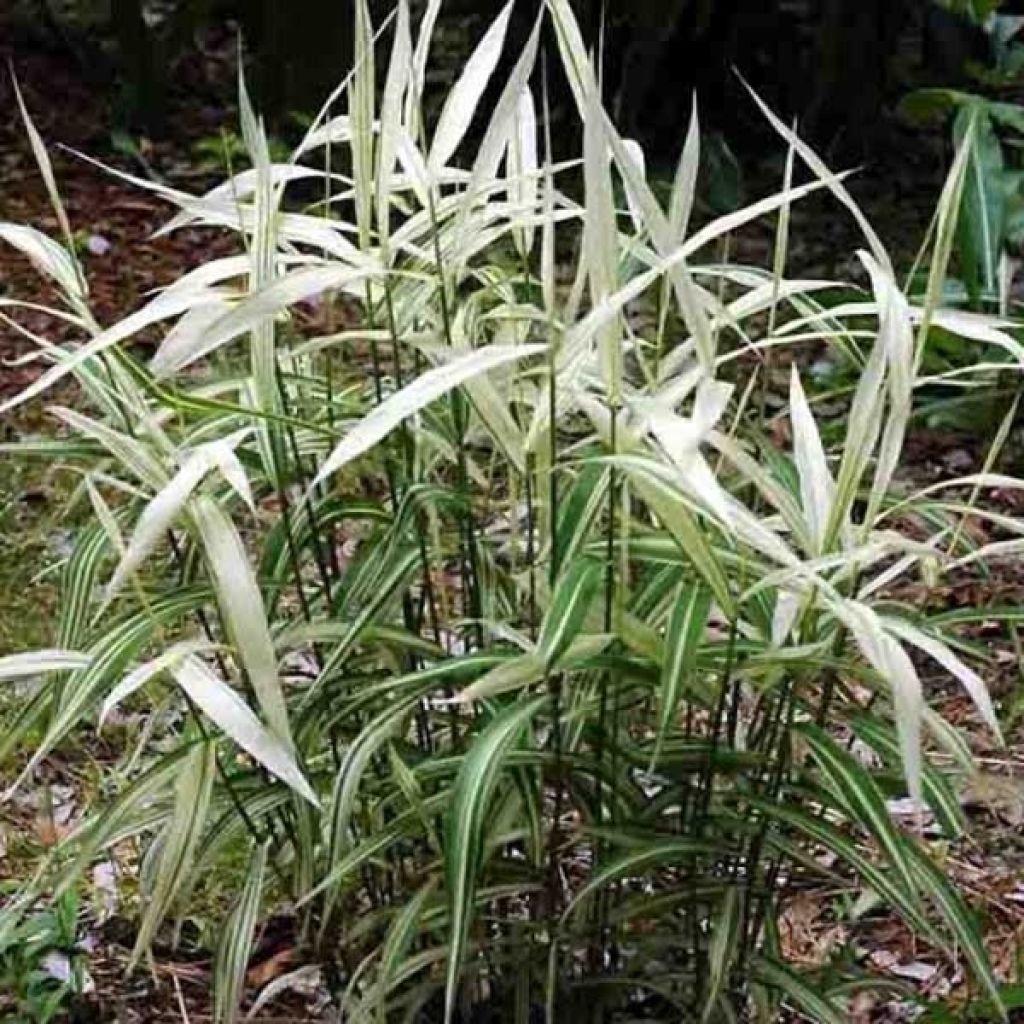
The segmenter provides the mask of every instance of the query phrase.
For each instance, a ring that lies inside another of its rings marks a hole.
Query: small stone
[[[95,256],[103,256],[107,254],[112,247],[111,242],[104,236],[97,234],[90,234],[86,243],[86,247],[89,253]]]

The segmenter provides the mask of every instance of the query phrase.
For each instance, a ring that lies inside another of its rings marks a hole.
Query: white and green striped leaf
[[[279,737],[262,725],[254,713],[236,692],[204,663],[194,656],[188,655],[179,661],[171,663],[169,667],[177,683],[197,707],[258,763],[313,805],[319,807],[319,801],[297,764],[291,751],[283,745]]]
[[[673,724],[683,694],[694,685],[697,668],[697,652],[705,633],[711,609],[711,594],[703,585],[696,583],[679,588],[666,628],[665,653],[661,675],[657,737],[651,763],[652,771],[656,766],[661,747]]]
[[[239,898],[224,924],[215,957],[213,973],[214,1017],[217,1024],[235,1024],[239,1017],[240,1006],[244,993],[246,973],[252,949],[255,928],[263,899],[263,885],[268,855],[268,844],[253,847],[244,886]]]
[[[493,719],[477,738],[464,758],[452,792],[445,829],[444,865],[451,920],[451,932],[446,981],[445,1022],[449,1024],[453,1021],[460,977],[472,922],[475,892],[485,836],[487,815],[497,783],[509,750],[548,698],[538,697],[524,703],[510,706]]]
[[[537,654],[545,670],[549,669],[578,637],[602,580],[603,568],[598,560],[584,557],[573,561],[565,568],[555,586],[550,605],[544,617],[537,643]]]
[[[0,682],[15,679],[39,676],[48,672],[67,671],[86,668],[90,663],[91,659],[88,655],[76,652],[57,649],[45,649],[0,657]]]

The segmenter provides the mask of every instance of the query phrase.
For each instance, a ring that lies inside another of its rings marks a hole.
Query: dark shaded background
[[[654,177],[670,175],[682,143],[694,90],[698,95],[703,133],[702,200],[713,209],[729,208],[778,184],[784,150],[738,80],[738,71],[836,167],[860,167],[852,191],[891,233],[887,241],[906,245],[910,259],[927,223],[951,154],[947,125],[912,125],[899,114],[899,100],[916,87],[935,85],[978,88],[969,71],[989,60],[989,41],[977,24],[931,0],[571,0],[589,43],[601,53],[605,98],[623,132],[642,141]],[[352,64],[352,0],[0,0],[0,60],[10,61],[50,142],[67,143],[145,173],[188,184],[190,175],[224,172],[223,132],[237,132],[237,62],[240,46],[251,91],[274,136],[290,142]],[[497,0],[444,0],[431,54],[426,103],[434,111],[477,40],[503,5]],[[576,121],[550,29],[546,32],[556,145],[577,153]],[[851,241],[828,218],[817,218],[807,263],[829,272],[831,253],[849,252]],[[535,19],[541,0],[517,0],[505,60],[511,62]],[[21,131],[6,76],[0,76],[0,108],[7,113],[0,140],[16,140]],[[393,0],[369,0],[375,24],[387,17]],[[1024,99],[1024,90],[1002,85],[999,97],[1010,102]],[[1024,9],[1024,0],[1001,3],[1001,14]],[[426,0],[410,0],[415,24]],[[948,4],[982,3],[986,0],[942,0]]]
[[[732,71],[737,68],[781,113],[799,118],[803,133],[824,148],[861,156],[885,141],[886,113],[900,91],[911,84],[958,84],[966,59],[983,59],[986,40],[978,28],[928,0],[572,0],[578,19],[595,48],[602,35],[606,92],[624,130],[641,138],[653,152],[674,148],[691,90],[698,89],[706,120],[743,151],[746,133],[759,127]],[[204,93],[187,69],[226,38],[242,34],[258,100],[278,125],[286,125],[289,114],[312,110],[341,76],[351,60],[352,0],[37,0],[7,0],[4,28],[17,58],[34,50],[58,51],[75,63],[93,86],[108,93],[113,117],[124,126],[156,136],[171,129],[176,103],[218,101],[216,86]],[[454,69],[475,38],[502,6],[494,0],[445,0],[437,55]],[[537,0],[518,0],[512,33],[524,36],[537,10]],[[376,20],[385,17],[390,0],[370,0]]]

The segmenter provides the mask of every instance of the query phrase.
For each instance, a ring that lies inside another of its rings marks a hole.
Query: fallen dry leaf
[[[261,988],[274,979],[282,974],[295,962],[297,952],[292,948],[286,948],[281,950],[249,969],[246,975],[246,981],[249,986],[256,988]]]

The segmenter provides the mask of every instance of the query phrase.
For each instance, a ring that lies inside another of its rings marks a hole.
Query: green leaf
[[[347,749],[337,773],[329,811],[331,845],[328,860],[330,867],[336,864],[351,845],[349,836],[352,814],[364,772],[382,746],[399,733],[420,698],[420,692],[387,707],[366,725]]]
[[[951,113],[966,105],[978,102],[979,97],[956,90],[943,88],[928,88],[915,90],[902,98],[898,106],[899,112],[916,123],[925,124],[931,122],[944,122]]]
[[[60,848],[67,846],[75,850],[73,861],[62,868],[60,880],[55,891],[55,898],[59,898],[68,889],[78,884],[80,877],[104,849],[137,833],[141,821],[145,826],[149,823],[155,809],[161,817],[164,812],[162,802],[182,772],[182,761],[190,756],[192,745],[183,743],[170,753],[161,757],[128,785],[114,799],[104,803],[72,831],[63,841]]]
[[[846,806],[854,821],[875,837],[899,874],[906,891],[915,891],[917,885],[902,837],[893,823],[878,785],[852,755],[845,750],[822,730],[812,725],[799,726],[801,735],[807,743],[813,758],[829,785]]]
[[[436,888],[438,881],[436,877],[428,880],[410,900],[392,922],[382,948],[376,988],[379,1020],[384,1024],[386,1020],[386,997],[421,927],[424,908]]]
[[[1006,214],[1005,194],[1001,180],[1004,166],[1002,147],[988,116],[966,106],[958,115],[954,127],[954,139],[962,143],[973,120],[976,125],[970,139],[970,149],[963,188],[957,233],[961,270],[975,304],[979,301],[981,289],[988,296],[998,295],[999,263],[1003,248]]]
[[[806,981],[794,971],[778,962],[762,957],[756,957],[752,965],[755,979],[769,987],[779,990],[796,1009],[809,1017],[818,1024],[848,1024],[849,1019],[847,1013],[824,996],[818,987]]]
[[[924,892],[933,902],[949,928],[956,942],[956,948],[963,953],[977,980],[984,988],[997,1009],[1001,1020],[1008,1020],[993,967],[979,930],[969,910],[958,891],[924,851],[911,840],[904,840],[904,846],[915,877]]]
[[[736,950],[742,918],[742,900],[737,886],[731,886],[726,892],[722,905],[717,911],[711,922],[711,941],[708,953],[708,978],[704,1009],[701,1019],[704,1023],[711,1019],[719,999],[725,988]]]
[[[459,703],[466,704],[524,688],[542,680],[553,667],[560,671],[577,669],[580,664],[600,654],[610,644],[611,638],[608,634],[578,635],[550,665],[537,652],[530,652],[505,660],[492,668],[458,694],[456,698]]]
[[[588,463],[582,469],[567,494],[559,499],[559,512],[556,537],[557,554],[561,565],[574,558],[589,536],[591,526],[601,509],[606,505],[609,474],[608,466],[600,463]]]
[[[18,788],[39,763],[81,718],[97,699],[112,677],[116,676],[152,637],[155,628],[180,618],[209,599],[209,591],[205,589],[186,589],[152,601],[147,608],[113,627],[99,637],[88,649],[89,665],[77,669],[68,677],[60,692],[60,698],[47,729],[28,763],[8,791],[8,795]]]
[[[344,634],[325,661],[314,685],[307,693],[307,701],[316,691],[322,682],[332,677],[344,663],[346,657],[362,634],[380,613],[400,596],[414,570],[421,564],[420,553],[415,547],[397,551],[381,565],[377,564],[377,558],[371,567],[375,570],[372,586],[356,607],[353,619],[348,623]],[[346,607],[352,603],[349,596],[346,600]]]
[[[673,724],[682,694],[692,686],[696,674],[697,650],[704,636],[711,607],[711,594],[704,586],[696,583],[679,588],[666,629],[665,655],[662,667],[657,738],[651,762],[651,771],[656,767],[662,746]]]
[[[546,695],[506,709],[494,718],[476,740],[464,758],[453,789],[445,829],[444,865],[451,917],[451,935],[446,984],[445,1023],[451,1024],[454,1016],[459,979],[467,946],[489,807],[505,757],[523,730],[548,699]]]
[[[629,850],[626,854],[599,868],[596,872],[576,894],[563,912],[562,921],[567,921],[588,898],[605,886],[618,879],[662,864],[689,861],[694,855],[714,853],[714,847],[706,842],[685,838],[645,842],[641,848]]]
[[[550,605],[542,622],[537,645],[537,653],[545,670],[549,670],[580,633],[593,600],[601,584],[603,569],[602,564],[593,558],[581,557],[568,564],[556,583]]]
[[[246,972],[252,948],[255,927],[263,898],[263,883],[268,854],[267,843],[253,848],[243,891],[223,926],[215,957],[213,980],[215,1003],[214,1013],[217,1024],[234,1024],[238,1019],[241,1001],[244,995]]]
[[[925,799],[945,833],[952,838],[958,838],[964,834],[967,824],[960,799],[944,773],[925,759],[922,772],[923,793]],[[900,763],[899,742],[886,725],[877,719],[866,714],[853,719],[852,726],[859,739],[870,745],[884,762],[899,771]]]
[[[798,808],[751,799],[751,806],[759,810],[770,818],[788,826],[834,853],[851,869],[857,873],[865,886],[869,887],[892,908],[896,909],[917,932],[933,941],[938,941],[938,933],[921,912],[917,887],[907,888],[906,879],[900,879],[902,885],[892,879],[889,874],[858,849],[855,843],[824,817],[813,816]],[[769,832],[768,843],[774,843],[773,835]]]
[[[159,925],[172,907],[176,899],[187,889],[197,847],[206,821],[215,774],[215,745],[211,742],[203,742],[193,747],[177,781],[173,813],[161,835],[152,890],[145,894],[144,908],[131,958],[133,965],[151,944]]]

